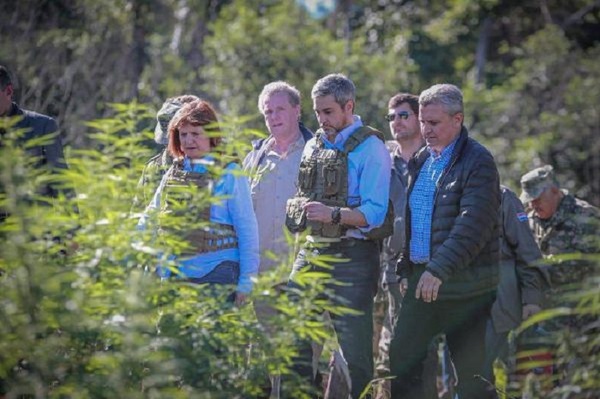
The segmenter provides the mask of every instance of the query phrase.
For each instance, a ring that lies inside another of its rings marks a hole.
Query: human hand
[[[407,278],[403,278],[399,283],[399,287],[402,297],[404,297],[407,291],[408,287],[408,282]]]
[[[247,299],[247,294],[237,291],[235,294],[235,305],[239,307],[245,304]]]
[[[303,208],[306,212],[306,216],[308,220],[317,221],[325,223],[332,223],[332,208],[321,203],[316,201],[311,201],[304,204]]]
[[[525,304],[522,308],[522,320],[526,320],[530,317],[540,312],[542,308],[538,305],[534,304]]]
[[[424,302],[431,302],[436,300],[438,295],[439,288],[443,282],[440,279],[434,276],[429,272],[425,271],[421,276],[417,285],[416,289],[415,298],[418,299],[422,298]]]

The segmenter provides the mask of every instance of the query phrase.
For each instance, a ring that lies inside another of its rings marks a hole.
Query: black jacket
[[[465,298],[495,291],[498,280],[499,248],[499,230],[500,190],[498,172],[492,155],[479,143],[468,137],[468,131],[463,126],[449,163],[439,180],[434,198],[431,231],[430,261],[425,266],[415,266],[410,263],[410,244],[408,239],[404,251],[397,265],[397,273],[401,278],[408,277],[415,272],[420,274],[426,270],[443,281],[438,296],[438,300]],[[410,198],[415,182],[424,163],[430,155],[427,148],[422,148],[409,162],[409,177],[408,198]],[[406,237],[411,237],[411,210],[407,200],[406,215]]]
[[[42,168],[49,168],[50,170],[65,169],[67,166],[64,159],[63,148],[59,134],[57,133],[57,125],[54,119],[48,116],[31,111],[22,109],[14,102],[12,108],[8,115],[10,117],[20,116],[23,118],[16,124],[16,128],[26,130],[23,136],[19,141],[24,144],[30,140],[54,133],[56,133],[47,144],[34,146],[27,149],[27,154],[31,157],[38,159],[37,167]],[[42,188],[41,195],[56,197],[59,190],[49,184]]]

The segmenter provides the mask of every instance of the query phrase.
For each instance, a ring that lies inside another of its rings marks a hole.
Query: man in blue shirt
[[[456,86],[447,84],[435,85],[421,93],[419,100],[419,120],[426,147],[419,151],[409,164],[408,204],[406,210],[406,244],[397,266],[404,298],[390,349],[391,374],[396,377],[392,380],[392,398],[423,398],[422,363],[426,356],[428,346],[434,336],[444,332],[457,371],[459,383],[458,392],[461,399],[478,399],[486,397],[486,385],[474,376],[482,374],[485,355],[484,341],[486,325],[497,287],[499,252],[499,219],[500,193],[498,172],[492,156],[485,148],[468,136],[467,130],[463,125],[464,116],[462,94]]]
[[[295,261],[290,279],[290,286],[302,289],[296,282],[301,273],[308,271],[319,271],[331,279],[325,288],[332,293],[332,303],[358,311],[352,314],[330,314],[343,355],[349,369],[352,397],[358,398],[373,376],[372,336],[373,332],[373,299],[377,288],[379,255],[378,240],[382,235],[391,234],[392,217],[387,217],[391,162],[381,134],[376,130],[363,125],[361,118],[354,114],[355,100],[355,88],[353,82],[342,74],[330,74],[319,80],[312,89],[313,106],[320,128],[304,149],[298,182],[299,191],[289,204],[296,204],[301,216],[311,228],[306,240]],[[295,365],[295,372],[310,380],[311,372],[310,362],[311,350],[310,341],[297,342],[299,357]],[[310,261],[314,255],[326,255],[338,257],[340,261],[325,268]]]

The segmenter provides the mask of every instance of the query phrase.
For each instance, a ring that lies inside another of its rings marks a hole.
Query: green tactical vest
[[[210,203],[209,199],[212,192],[213,178],[210,173],[198,173],[183,170],[183,161],[176,160],[167,173],[166,183],[163,193],[163,205],[161,211],[161,231],[168,231],[175,232],[189,244],[180,255],[183,256],[191,256],[226,249],[235,248],[239,245],[233,226],[226,224],[210,222]],[[179,226],[172,225],[174,220],[178,222]],[[201,202],[201,207],[195,204]]]
[[[323,131],[316,132],[316,145],[311,157],[303,158],[300,165],[297,185],[298,189],[294,198],[288,200],[286,211],[286,225],[290,231],[294,233],[303,231],[309,226],[312,235],[330,238],[338,238],[343,236],[349,227],[341,224],[326,223],[315,221],[307,221],[303,206],[306,202],[317,201],[332,207],[348,207],[348,154],[373,135],[385,142],[383,135],[378,131],[368,126],[363,126],[349,136],[344,145],[343,150],[325,148],[322,139]],[[383,225],[364,234],[367,238],[375,240],[385,238],[393,233],[393,207],[388,202],[388,209]]]

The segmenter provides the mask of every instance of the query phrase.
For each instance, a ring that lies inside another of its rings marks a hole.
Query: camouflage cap
[[[553,168],[551,165],[546,165],[535,169],[523,175],[520,181],[522,192],[520,196],[520,199],[522,203],[526,204],[534,200],[540,196],[546,188],[558,185],[555,179]]]
[[[175,115],[181,108],[183,104],[177,101],[173,100],[168,100],[163,103],[161,108],[157,114],[157,124],[154,131],[155,135],[155,141],[157,144],[166,145],[168,144],[168,127],[169,123]]]

